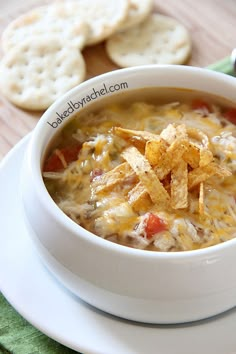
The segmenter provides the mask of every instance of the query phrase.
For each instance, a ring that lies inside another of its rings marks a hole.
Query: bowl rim
[[[169,259],[177,261],[181,259],[186,260],[190,258],[206,257],[215,257],[221,252],[229,250],[234,245],[236,248],[236,238],[215,245],[200,249],[174,252],[160,252],[131,248],[123,245],[117,244],[98,236],[87,230],[79,225],[67,216],[57,205],[53,200],[47,190],[43,180],[41,168],[41,156],[38,152],[38,144],[41,140],[45,122],[51,114],[62,102],[66,102],[74,93],[79,92],[106,79],[111,77],[114,79],[124,74],[131,74],[136,75],[140,72],[146,71],[149,72],[155,70],[166,70],[170,73],[177,71],[180,73],[193,73],[203,75],[205,79],[212,79],[218,81],[215,79],[223,80],[236,89],[236,82],[234,78],[222,73],[212,71],[208,69],[190,66],[172,65],[151,65],[147,66],[141,66],[116,70],[91,78],[70,90],[54,102],[43,114],[33,131],[31,135],[27,150],[27,159],[30,170],[31,178],[34,184],[34,189],[43,206],[50,217],[58,222],[59,226],[65,226],[71,233],[77,237],[81,237],[87,242],[115,253],[126,255],[133,257],[142,257],[150,259],[157,259],[164,261]],[[56,134],[56,131],[48,142],[49,143]]]

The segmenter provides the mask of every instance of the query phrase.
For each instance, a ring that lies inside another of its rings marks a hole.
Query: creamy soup
[[[43,177],[49,193],[60,209],[75,222],[96,235],[110,241],[126,246],[140,249],[167,252],[194,250],[218,244],[236,237],[236,127],[233,123],[236,119],[236,109],[224,101],[202,93],[173,89],[152,89],[140,90],[104,100],[100,104],[78,114],[68,123],[51,144],[43,165]]]

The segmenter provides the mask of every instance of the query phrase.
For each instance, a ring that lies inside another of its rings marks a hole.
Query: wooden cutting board
[[[229,0],[225,1],[219,0],[183,0],[179,1],[173,0],[155,0],[155,6],[154,11],[174,17],[187,27],[190,33],[193,45],[191,59],[185,64],[196,66],[204,67],[229,55],[236,44],[235,30],[236,20],[236,4],[235,0]],[[0,94],[0,159],[24,136],[33,129],[43,112],[32,113],[24,111],[12,105]],[[118,69],[118,67],[110,61],[105,52],[103,43],[93,47],[87,48],[83,51],[87,66],[87,79],[89,78],[109,71]],[[0,33],[11,20],[23,13],[36,6],[51,2],[46,0],[26,0],[23,3],[17,0],[0,0]]]

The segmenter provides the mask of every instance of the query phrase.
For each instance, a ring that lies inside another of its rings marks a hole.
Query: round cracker
[[[153,5],[153,0],[141,0],[143,1],[137,0],[130,0],[130,2],[128,14],[124,21],[120,24],[119,31],[121,31],[126,30],[140,23],[145,20],[152,11]]]
[[[86,45],[90,45],[98,43],[102,41],[108,37],[116,31],[119,27],[122,22],[128,14],[129,4],[127,0],[83,0],[72,0],[62,1],[62,0],[50,5],[57,12],[61,12],[65,14],[70,17],[76,14],[82,19],[87,22],[90,28],[90,33],[86,43]]]
[[[155,14],[151,14],[145,21],[134,27],[126,31],[118,33],[109,38],[106,43],[106,51],[113,62],[122,67],[126,67],[153,64],[181,64],[185,62],[190,54],[191,48],[191,41],[187,29],[181,24],[174,19],[163,15]]]
[[[28,38],[7,53],[3,58],[0,64],[0,88],[3,94],[14,104],[22,108],[32,110],[43,110],[47,108],[58,98],[63,94],[84,80],[85,76],[85,63],[81,54],[75,46],[68,42],[66,47],[64,41],[56,36],[48,36],[32,37]]]
[[[71,42],[81,50],[84,46],[86,40],[89,33],[89,26],[76,15],[68,17],[65,13],[58,11],[54,11],[54,8],[50,6],[40,6],[20,16],[14,20],[7,26],[2,35],[2,43],[3,51],[6,52],[21,42],[21,41],[30,36],[37,36],[49,34],[50,35],[57,35],[64,39]]]

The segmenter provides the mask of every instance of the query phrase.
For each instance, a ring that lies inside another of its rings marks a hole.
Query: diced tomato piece
[[[54,151],[45,162],[43,169],[44,172],[57,172],[64,169],[64,168],[63,164],[57,153]],[[63,156],[67,164],[74,161],[78,159],[78,154],[81,148],[81,145],[76,144],[78,145],[73,145],[63,148],[59,150],[60,152]]]
[[[231,123],[236,124],[236,108],[232,108],[228,109],[226,112],[225,111],[223,115],[224,117],[225,118],[231,122]]]
[[[69,164],[69,163],[74,161],[78,159],[78,154],[81,148],[81,145],[79,144],[75,145],[73,145],[63,148],[60,150],[64,157],[66,162]]]
[[[167,230],[167,226],[165,222],[162,219],[155,215],[151,213],[147,215],[147,217],[145,230],[147,238],[151,238],[152,237],[156,234],[162,231]]]
[[[196,110],[200,110],[204,113],[207,114],[211,112],[212,112],[212,108],[211,108],[210,104],[205,101],[201,99],[195,99],[193,100],[191,105],[192,109]]]
[[[43,167],[43,172],[56,172],[63,169],[63,166],[62,162],[58,156],[54,153],[52,153],[46,161]]]

